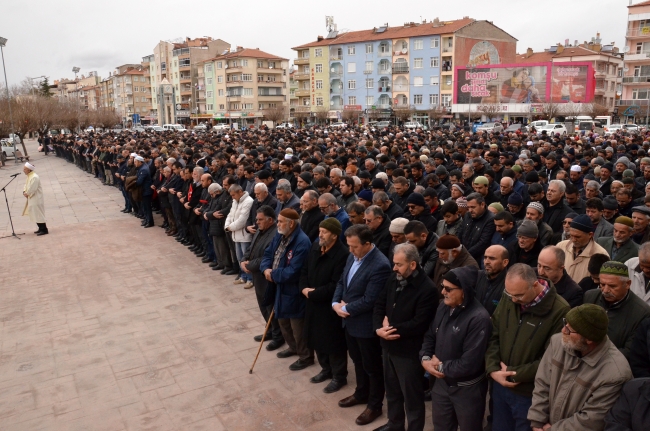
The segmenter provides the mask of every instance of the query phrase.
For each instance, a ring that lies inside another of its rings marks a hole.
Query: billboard
[[[577,103],[584,103],[592,100],[595,83],[591,63],[569,63],[563,64],[541,63],[527,63],[523,64],[493,65],[456,68],[456,89],[453,103],[462,104],[533,103],[562,103],[571,101]]]

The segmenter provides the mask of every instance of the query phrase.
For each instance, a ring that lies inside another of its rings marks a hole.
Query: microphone
[[[16,177],[20,175],[20,173],[17,173],[10,176],[11,177]]]

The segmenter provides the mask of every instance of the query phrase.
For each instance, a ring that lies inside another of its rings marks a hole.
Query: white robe
[[[31,221],[35,223],[46,223],[44,212],[44,198],[39,176],[32,170],[27,176],[26,184],[23,191],[28,195],[22,216],[29,215]]]

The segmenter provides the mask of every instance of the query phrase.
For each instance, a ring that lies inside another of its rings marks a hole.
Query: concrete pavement
[[[32,232],[37,228],[22,214],[24,175],[19,176],[7,190],[16,232],[28,232],[21,239],[0,239],[0,430],[120,431],[125,430],[343,430],[374,429],[387,421],[385,415],[365,428],[358,427],[353,421],[363,408],[340,409],[336,402],[354,391],[354,371],[350,360],[349,385],[336,394],[323,394],[325,383],[314,385],[308,380],[320,370],[318,364],[296,373],[287,368],[296,357],[282,360],[263,348],[253,375],[248,373],[258,346],[251,338],[264,330],[253,291],[232,284],[234,277],[225,277],[210,269],[179,243],[165,236],[160,228],[142,229],[137,218],[119,213],[124,199],[116,188],[103,186],[97,180],[61,159],[37,153],[33,141],[28,148],[43,184],[49,235],[37,238]],[[0,172],[0,184],[22,167],[10,161]],[[0,232],[10,232],[4,201],[0,203]],[[426,429],[432,429],[429,415]]]

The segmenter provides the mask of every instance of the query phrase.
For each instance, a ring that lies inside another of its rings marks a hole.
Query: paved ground
[[[338,393],[328,395],[321,392],[326,383],[314,385],[307,380],[321,369],[317,365],[297,373],[287,370],[294,358],[281,360],[263,349],[253,375],[248,373],[257,348],[251,337],[264,329],[253,292],[232,284],[233,277],[222,276],[210,270],[181,245],[165,236],[160,228],[142,229],[138,219],[119,213],[123,199],[115,188],[107,187],[61,159],[36,153],[34,142],[27,147],[43,183],[50,236],[36,237],[32,232],[36,229],[22,213],[24,176],[20,176],[7,188],[16,232],[28,232],[19,240],[7,238],[0,240],[0,427],[3,431],[22,430],[116,431],[127,430],[344,430],[373,429],[386,422],[385,416],[361,429],[353,421],[363,408],[339,409],[337,400],[352,393],[354,385],[353,371],[350,362],[350,384]],[[20,172],[20,165],[9,164],[0,171],[0,187],[14,172]],[[10,232],[4,203],[0,203],[0,233]]]

